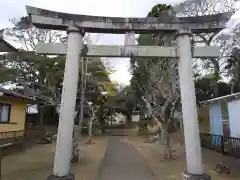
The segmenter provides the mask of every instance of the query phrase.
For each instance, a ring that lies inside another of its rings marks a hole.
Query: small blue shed
[[[209,107],[210,131],[209,134],[217,135],[221,135],[228,136],[236,138],[240,138],[240,93],[236,93],[229,95],[220,97],[201,102],[201,105],[204,105]]]

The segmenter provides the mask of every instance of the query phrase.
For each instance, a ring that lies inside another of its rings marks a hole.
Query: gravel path
[[[99,175],[97,179],[98,180],[157,180],[157,179],[151,171],[150,169],[138,151],[130,144],[126,142],[121,141],[121,137],[110,137],[108,145],[106,151],[99,170]]]

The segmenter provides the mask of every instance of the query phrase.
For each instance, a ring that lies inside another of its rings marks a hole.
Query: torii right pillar
[[[192,52],[191,37],[191,31],[187,29],[179,30],[177,38],[179,51],[179,69],[180,83],[181,97],[182,109],[184,128],[185,146],[187,167],[187,171],[183,173],[184,180],[210,180],[211,178],[206,174],[204,172],[202,161],[200,141],[198,120],[197,113],[196,97],[195,90],[193,74]]]

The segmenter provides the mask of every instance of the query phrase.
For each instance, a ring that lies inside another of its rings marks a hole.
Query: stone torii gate
[[[198,123],[195,91],[193,78],[192,57],[220,57],[220,47],[192,47],[190,38],[192,33],[215,32],[219,31],[224,28],[226,21],[230,18],[230,14],[224,13],[207,16],[172,18],[174,17],[152,18],[131,18],[109,17],[79,15],[63,13],[27,6],[27,11],[33,24],[38,28],[68,31],[68,38],[67,47],[63,44],[43,44],[36,49],[38,53],[55,55],[66,54],[66,60],[63,87],[62,100],[61,106],[55,157],[53,174],[46,179],[53,179],[57,180],[62,179],[74,180],[74,175],[69,174],[71,153],[72,149],[72,138],[77,87],[79,68],[79,56],[106,57],[160,57],[179,58],[179,68],[181,95],[183,118],[186,153],[187,171],[183,175],[185,179],[210,179],[204,172],[202,162]],[[171,33],[176,33],[178,46],[174,47],[142,46],[134,46],[135,41],[134,34],[153,34],[158,32]],[[126,34],[125,46],[110,46],[84,45],[83,38],[85,32],[94,33],[103,33]]]

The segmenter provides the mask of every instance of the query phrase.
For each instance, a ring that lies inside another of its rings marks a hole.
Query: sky
[[[29,5],[41,8],[57,11],[69,13],[82,14],[89,15],[106,16],[129,17],[145,17],[154,5],[161,3],[174,4],[185,1],[183,0],[0,0],[0,5],[1,9],[0,16],[0,29],[5,28],[10,28],[11,25],[8,18],[18,18],[26,15],[25,5]],[[119,58],[108,59],[111,66],[115,72],[111,75],[111,79],[121,84],[127,85],[131,77],[129,70],[129,59]],[[113,45],[124,45],[124,35],[116,35],[106,34],[99,38],[98,44]]]

